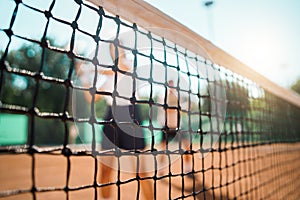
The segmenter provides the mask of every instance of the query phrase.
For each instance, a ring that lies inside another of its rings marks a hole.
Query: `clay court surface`
[[[198,171],[193,178],[178,176],[171,177],[171,198],[175,199],[182,196],[182,182],[184,182],[184,195],[192,194],[193,190],[193,183],[195,192],[203,190],[203,186],[209,190],[205,192],[206,199],[210,199],[214,196],[217,199],[222,199],[238,197],[238,199],[299,199],[300,195],[299,186],[300,188],[300,144],[276,144],[247,148],[226,151],[221,153],[217,152],[207,154],[204,159],[198,154],[194,154],[195,171]],[[28,189],[32,187],[31,169],[32,157],[26,154],[10,155],[1,154],[0,159],[0,194],[7,190]],[[41,189],[58,188],[62,188],[66,186],[67,169],[67,161],[66,157],[59,155],[35,154],[35,167],[34,174],[36,187]],[[71,164],[69,186],[71,188],[87,185],[92,185],[94,173],[95,159],[89,156],[70,156]],[[134,180],[120,185],[120,195],[121,199],[136,199],[138,182]],[[168,199],[169,191],[169,178],[167,177],[156,181],[156,195],[157,199]],[[135,174],[124,172],[130,170],[132,165],[136,160],[131,157],[124,158],[121,161],[121,167],[120,180],[125,181],[135,177]],[[76,191],[69,191],[69,199],[94,199],[95,188],[89,188]],[[66,199],[67,195],[63,190],[58,191],[44,192],[37,192],[37,199]],[[181,173],[181,161],[180,157],[172,163],[171,172],[174,175]],[[0,198],[1,199],[32,199],[32,193],[26,193]],[[118,190],[116,185],[111,185],[112,192],[117,199]],[[149,166],[154,165],[150,158],[143,158],[142,160]],[[118,179],[116,171],[111,178],[113,183]],[[204,191],[197,195],[197,199],[204,199]],[[148,172],[147,177],[154,177],[154,172]],[[97,188],[98,192],[98,199],[101,199],[100,188]],[[144,199],[143,192],[141,189],[140,194],[140,199]],[[150,178],[149,182],[154,186],[154,180]],[[169,170],[166,168],[165,173]],[[190,197],[186,199],[194,199]]]

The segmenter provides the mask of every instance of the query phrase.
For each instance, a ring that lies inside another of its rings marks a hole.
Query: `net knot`
[[[171,129],[169,127],[165,125],[165,126],[162,127],[161,131],[165,133]]]
[[[13,31],[11,29],[7,29],[4,31],[9,38],[13,35]]]
[[[131,104],[135,104],[137,100],[136,101],[136,96],[135,98],[134,96],[130,98],[130,102]]]
[[[92,61],[93,64],[95,65],[99,65],[99,61],[98,61],[97,57],[94,57]]]
[[[69,190],[69,187],[67,186],[65,186],[63,190],[66,192],[70,191]]]
[[[95,117],[96,116],[91,116],[89,119],[89,124],[91,124],[91,125],[96,123],[97,121]]]
[[[149,58],[152,59],[154,59],[155,58],[153,54],[151,52]]]
[[[148,32],[147,36],[149,39],[153,39],[152,38],[151,32]]]
[[[170,107],[166,104],[163,105],[164,110],[168,109]]]
[[[97,181],[94,181],[93,183],[93,187],[96,188],[98,187]]]
[[[44,14],[47,19],[51,18],[52,17],[52,13],[51,12],[46,10],[45,12],[44,10]]]
[[[117,65],[112,65],[111,67],[112,71],[116,73],[117,71],[118,73],[118,65],[116,64]]]
[[[116,18],[114,18],[114,22],[115,21],[118,26],[121,22],[118,15],[117,17],[116,15]]]
[[[102,7],[99,7],[98,12],[99,15],[104,15],[105,13]]]
[[[119,158],[122,156],[122,153],[120,149],[119,148],[115,148],[115,155],[118,159]]]
[[[33,115],[37,115],[39,112],[38,108],[34,107],[32,107],[28,110],[28,114]]]
[[[202,129],[198,129],[197,132],[198,134],[203,135],[205,134]]]
[[[34,146],[30,147],[28,150],[28,154],[32,155],[39,152],[38,151]]]
[[[151,151],[151,153],[154,155],[152,156],[157,156],[158,154],[158,150],[156,148],[152,148]]]
[[[149,105],[153,105],[154,103],[154,101],[152,97],[150,97],[149,101]]]
[[[89,91],[90,95],[93,96],[96,94],[97,90],[95,86],[91,87],[90,86]]]
[[[83,3],[82,0],[75,0],[76,3],[80,5]]]
[[[22,0],[15,0],[15,3],[18,4],[22,3]]]
[[[114,90],[112,93],[112,97],[115,98],[115,97],[119,96],[119,95],[118,91]]]
[[[119,46],[120,43],[118,38],[116,38],[113,40],[113,44],[116,46]]]
[[[136,178],[137,180],[141,180],[141,176],[140,178],[139,173],[136,173]]]
[[[70,148],[66,147],[65,146],[62,150],[62,154],[67,157],[71,156],[72,154],[72,152]]]
[[[64,122],[66,122],[68,118],[68,113],[66,110],[61,116],[61,120]]]
[[[98,35],[94,35],[93,38],[96,43],[98,43],[100,41],[100,37]]]
[[[67,54],[67,56],[71,59],[75,57],[75,54],[70,50]]]
[[[78,25],[76,21],[73,21],[71,25],[72,28],[74,29],[78,29]]]
[[[31,193],[33,193],[37,192],[37,190],[36,186],[32,186],[31,191]]]
[[[46,38],[42,38],[40,45],[41,47],[46,48],[50,46],[49,43],[49,42]]]
[[[149,79],[148,77],[148,82],[151,83],[153,82],[153,78],[151,76]]]
[[[186,155],[193,154],[194,152],[196,151],[194,151],[190,149],[191,150],[183,150],[184,153],[182,153]]]
[[[70,79],[66,79],[64,82],[65,86],[68,88],[72,86],[72,83]]]
[[[152,178],[154,181],[158,180],[157,176],[155,174]],[[156,170],[155,170],[156,172],[158,171]]]
[[[157,149],[151,149],[151,152],[154,157],[158,155],[159,153]]]
[[[34,75],[34,79],[37,81],[42,79],[43,77],[43,73],[41,72],[39,73],[35,73]]]
[[[134,22],[132,27],[134,31],[137,31],[138,29],[136,23],[135,24]]]
[[[166,46],[166,43],[164,38],[162,38],[162,42],[163,46]]]
[[[135,156],[136,155],[137,157],[137,155],[142,153],[140,150],[136,149],[134,151]],[[138,122],[137,121],[137,123],[138,123]]]
[[[133,49],[132,52],[133,55],[135,55],[139,52],[135,49]]]
[[[182,149],[179,149],[179,154],[182,155],[186,154],[186,151]]]

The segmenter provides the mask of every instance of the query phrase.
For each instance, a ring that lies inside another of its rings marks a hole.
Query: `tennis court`
[[[56,0],[39,2],[25,1],[8,1],[10,10],[5,27],[0,27],[0,33],[5,36],[5,48],[0,50],[0,131],[0,195],[0,199],[103,199],[103,193],[110,191],[112,199],[300,199],[300,173],[300,96],[273,83],[224,51],[142,0],[120,1],[77,0],[68,2],[68,8],[75,12],[65,12],[63,1]],[[31,28],[21,25],[28,23],[26,16],[31,16]],[[22,44],[16,49],[11,48],[15,44]],[[29,34],[32,28],[37,35]]]
[[[200,173],[194,174],[194,178],[184,178],[184,194],[182,194],[182,177],[180,176],[171,178],[171,198],[175,199],[184,195],[188,196],[197,191],[196,199],[204,199],[204,194],[206,199],[226,199],[232,199],[237,196],[240,199],[255,199],[258,197],[262,199],[268,198],[273,199],[297,199],[299,195],[297,189],[300,184],[295,184],[300,174],[297,168],[299,165],[299,144],[285,145],[267,145],[263,147],[256,147],[249,152],[247,149],[220,153],[215,152],[213,161],[211,153],[202,160],[201,158],[195,158],[195,170],[201,170],[203,161],[205,173]],[[35,155],[35,174],[36,186],[40,188],[44,188],[46,192],[37,192],[37,199],[66,199],[66,194],[63,190],[66,183],[67,163],[66,158],[61,155],[41,155]],[[31,157],[27,155],[6,155],[1,157],[0,174],[1,180],[6,183],[1,185],[0,191],[14,190],[19,189],[30,190],[32,185],[31,176]],[[92,186],[94,173],[94,164],[95,160],[91,157],[71,157],[71,165],[69,186],[70,190],[68,194],[70,199],[94,199],[95,190]],[[132,181],[120,186],[120,199],[135,199],[137,192],[137,181]],[[157,199],[168,199],[169,183],[169,178],[167,177],[156,180],[156,191]],[[125,182],[135,177],[136,173],[127,173],[121,170],[121,181]],[[3,199],[32,199],[32,195],[29,193],[9,197]],[[180,174],[180,159],[172,164],[172,174]],[[112,184],[112,191],[116,200],[118,193],[117,186]],[[125,166],[130,165],[130,159],[123,159],[121,166]],[[111,180],[117,180],[117,174],[116,170]],[[101,199],[100,189],[97,189],[98,198]],[[252,178],[254,173],[257,178]],[[277,182],[272,182],[272,177]],[[214,169],[210,169],[213,163]],[[55,192],[55,188],[61,189]],[[195,197],[189,197],[186,199],[192,199]],[[211,189],[213,185],[216,189]],[[142,191],[140,195],[144,195]]]

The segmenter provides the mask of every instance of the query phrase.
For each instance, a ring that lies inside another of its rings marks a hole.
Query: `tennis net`
[[[108,195],[116,199],[264,199],[299,199],[300,153],[300,111],[299,96],[270,82],[224,52],[164,14],[142,1],[64,1],[56,0],[39,2],[14,0],[7,3],[4,20],[0,27],[1,46],[0,53],[0,115],[1,131],[0,198],[39,199],[63,198],[68,199],[101,199]]]

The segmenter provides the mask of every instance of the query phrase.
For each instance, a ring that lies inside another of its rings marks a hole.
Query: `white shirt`
[[[123,74],[121,73],[117,73],[117,80],[116,91],[120,97],[116,97],[116,105],[129,105],[130,101],[126,99],[120,98],[121,97],[131,98],[132,97],[133,89],[133,77],[128,73]],[[96,85],[97,91],[114,93],[115,77],[115,73],[114,73],[110,75],[104,74],[102,73],[106,70],[112,70],[103,67],[97,66],[97,77]],[[95,68],[93,64],[90,63],[85,65],[81,65],[79,69],[81,74],[80,79],[82,83],[85,87],[92,87],[95,77]],[[112,105],[113,100],[114,99],[110,96],[105,95],[104,97],[106,100],[108,105]],[[127,66],[132,66],[129,62]],[[132,71],[131,69],[130,72]]]

